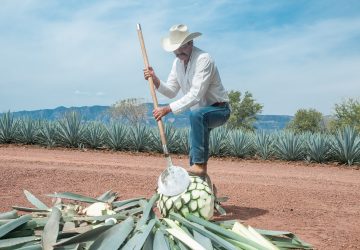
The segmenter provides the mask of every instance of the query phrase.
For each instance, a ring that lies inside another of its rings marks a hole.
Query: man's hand
[[[153,115],[156,120],[157,121],[158,121],[164,116],[173,111],[171,110],[170,106],[166,106],[164,107],[159,107],[154,109],[153,111]]]
[[[149,77],[152,77],[155,87],[158,88],[160,84],[160,80],[159,79],[156,75],[152,67],[148,67],[146,70],[146,68],[142,71],[144,71],[144,77],[147,81]]]

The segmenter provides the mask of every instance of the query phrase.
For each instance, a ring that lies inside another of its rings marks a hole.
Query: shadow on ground
[[[222,205],[222,206],[225,210],[227,214],[222,216],[216,216],[216,219],[223,220],[231,220],[235,219],[240,220],[247,220],[251,218],[263,215],[269,212],[268,211],[268,210],[250,207],[244,207],[232,205]]]

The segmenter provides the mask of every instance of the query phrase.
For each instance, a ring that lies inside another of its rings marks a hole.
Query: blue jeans
[[[196,163],[201,164],[207,163],[209,156],[209,139],[210,131],[214,128],[218,127],[222,125],[229,119],[230,113],[230,109],[227,103],[224,107],[220,107],[208,106],[199,108],[190,112],[190,127],[191,125],[190,134],[190,156],[189,154],[190,162],[190,166]]]

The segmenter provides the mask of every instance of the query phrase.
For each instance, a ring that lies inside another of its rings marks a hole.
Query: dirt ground
[[[360,249],[360,169],[343,166],[267,161],[228,159],[211,159],[209,163],[209,173],[217,187],[219,196],[227,196],[231,199],[222,205],[229,213],[221,219],[238,219],[256,228],[291,231],[304,240],[314,245],[316,249]],[[44,195],[55,192],[74,192],[95,197],[110,189],[117,192],[121,199],[141,196],[150,197],[153,193],[156,186],[157,178],[165,166],[165,160],[159,155],[155,155],[105,151],[58,149],[46,149],[35,146],[0,145],[0,212],[11,210],[11,205],[30,206],[23,193],[24,188],[47,202],[51,200]],[[184,167],[188,165],[187,156],[173,156],[174,163]]]

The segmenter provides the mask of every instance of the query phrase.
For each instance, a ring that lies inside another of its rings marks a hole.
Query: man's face
[[[183,45],[176,50],[175,49],[174,53],[176,56],[176,57],[185,62],[188,62],[190,58],[192,50],[193,45],[192,41],[189,42]]]

